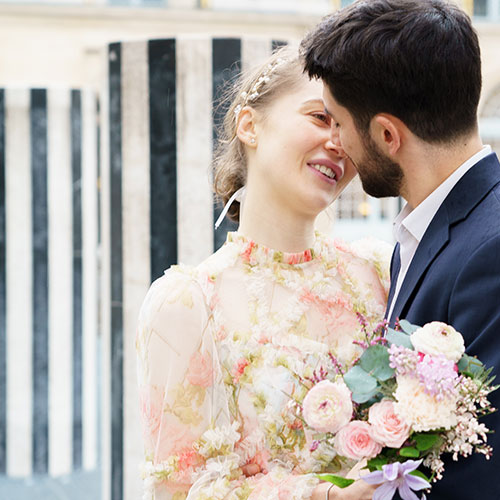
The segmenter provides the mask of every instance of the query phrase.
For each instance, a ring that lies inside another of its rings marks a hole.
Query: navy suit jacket
[[[390,321],[393,325],[395,318],[406,319],[414,324],[422,325],[431,321],[441,321],[451,325],[463,335],[468,355],[476,355],[487,367],[493,367],[497,378],[495,382],[500,385],[500,164],[495,154],[490,154],[475,165],[464,175],[449,194],[439,209],[420,242],[398,295]],[[488,435],[488,441],[494,448],[493,458],[487,461],[484,456],[479,454],[454,462],[450,458],[445,461],[444,479],[434,484],[429,499],[434,500],[500,500],[500,411],[482,419],[496,433]],[[500,388],[489,397],[495,407],[500,409]],[[397,269],[392,269],[392,286],[396,285]]]

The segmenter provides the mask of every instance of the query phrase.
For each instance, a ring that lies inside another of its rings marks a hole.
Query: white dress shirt
[[[393,225],[393,233],[395,238],[400,245],[400,259],[401,265],[397,280],[395,292],[391,304],[388,316],[390,318],[403,282],[414,255],[420,242],[432,220],[440,207],[448,195],[465,173],[478,162],[492,152],[490,145],[485,145],[479,152],[475,154],[465,162],[457,169],[426,198],[413,210],[407,203],[403,208],[396,218]]]

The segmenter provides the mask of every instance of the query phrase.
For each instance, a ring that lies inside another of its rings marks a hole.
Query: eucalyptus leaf
[[[379,387],[378,386],[369,392],[361,392],[353,393],[352,395],[352,399],[355,403],[362,404],[367,402],[373,399],[375,395],[380,391]]]
[[[417,458],[421,455],[418,449],[414,447],[405,447],[400,449],[399,454],[404,457],[413,458]]]
[[[399,323],[403,331],[409,335],[410,335],[420,327],[412,324],[406,320],[400,320]]]
[[[396,345],[405,347],[409,349],[414,350],[413,346],[410,339],[410,336],[406,333],[389,328],[386,335],[386,338],[390,344],[394,344]]]
[[[362,368],[371,375],[380,381],[384,381],[394,376],[394,369],[389,366],[389,354],[387,349],[384,345],[375,344],[377,345],[370,346],[362,355],[359,363]]]
[[[480,360],[475,357],[472,357],[464,353],[457,365],[460,373],[464,373],[474,375],[478,373],[484,369],[484,365]]]
[[[344,488],[353,484],[355,480],[353,479],[348,479],[343,477],[330,474],[321,474],[316,476],[323,481],[326,481],[332,483],[337,486],[341,488]]]
[[[377,380],[363,369],[360,365],[355,365],[344,375],[344,381],[352,393],[352,398],[354,402],[361,403],[366,402],[374,396],[378,391],[378,387]]]
[[[375,378],[368,373],[359,365],[355,365],[344,375],[344,380],[347,385],[352,392],[360,391],[361,392],[367,392],[372,390],[377,386],[377,382]]]

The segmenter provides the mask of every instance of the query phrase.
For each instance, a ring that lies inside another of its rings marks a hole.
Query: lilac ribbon
[[[381,471],[375,471],[361,477],[363,480],[370,484],[382,484],[374,491],[373,500],[391,500],[397,490],[402,500],[419,500],[419,498],[412,490],[420,490],[430,488],[429,482],[420,477],[409,474],[418,468],[422,461],[407,460],[403,463],[397,462],[389,464],[383,465]],[[422,495],[422,500],[425,500],[425,495]]]

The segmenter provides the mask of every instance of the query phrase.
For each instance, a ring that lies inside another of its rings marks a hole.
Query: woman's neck
[[[301,252],[311,247],[314,241],[314,230],[315,216],[301,216],[271,196],[262,195],[262,190],[247,189],[240,217],[239,232],[257,243],[273,249],[292,253]]]

